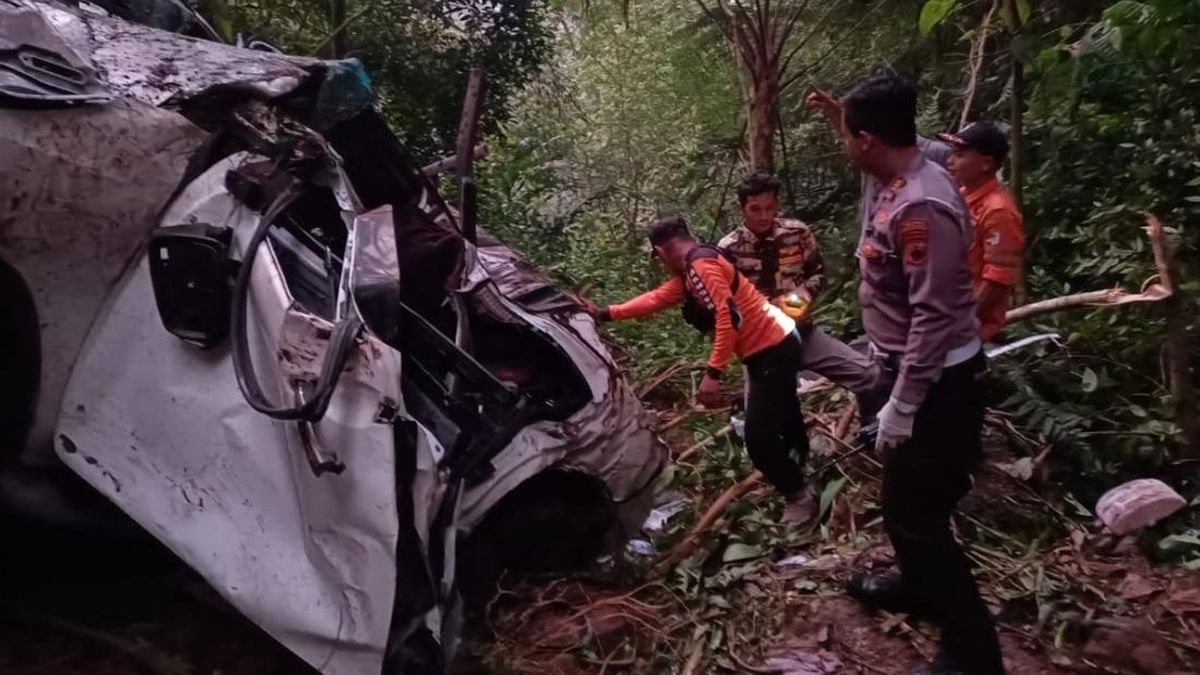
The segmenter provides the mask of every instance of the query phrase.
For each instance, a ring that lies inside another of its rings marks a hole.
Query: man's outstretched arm
[[[618,321],[637,318],[650,315],[683,302],[685,291],[682,277],[674,276],[655,289],[642,294],[623,303],[600,308],[591,303],[587,310],[600,321]]]

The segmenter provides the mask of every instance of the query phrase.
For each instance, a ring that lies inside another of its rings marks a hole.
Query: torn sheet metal
[[[399,401],[400,356],[373,338],[364,339],[342,378],[325,418],[313,426],[321,445],[340,449],[347,468],[339,475],[314,476],[307,463],[297,424],[274,421],[253,411],[240,395],[226,347],[205,351],[193,350],[164,331],[145,329],[158,323],[145,261],[127,276],[94,328],[69,384],[57,436],[59,457],[175,552],[246,616],[323,673],[380,673],[396,588],[395,550],[398,532],[392,426],[375,415],[384,401]],[[303,345],[311,357],[291,364],[302,376],[321,360],[320,332],[286,328],[302,324],[286,290],[284,274],[265,245],[252,275],[252,347],[263,384],[284,393],[288,374],[280,367],[284,347]],[[216,188],[232,163],[246,159],[235,157],[215,166],[182,195],[164,222],[176,223],[199,219],[231,225],[242,236],[258,219]],[[434,467],[427,457],[418,466]]]
[[[225,349],[202,352],[190,348],[162,330],[145,330],[158,320],[144,263],[129,276],[116,301],[97,326],[69,386],[57,435],[59,458],[177,554],[241,612],[323,673],[355,675],[380,672],[395,589],[395,548],[397,531],[391,426],[364,422],[357,410],[377,407],[380,397],[397,395],[386,368],[378,362],[374,377],[362,369],[345,375],[326,419],[317,426],[323,444],[348,448],[344,473],[315,478],[305,460],[295,425],[271,421],[248,408],[239,392]]]
[[[245,83],[248,93],[257,93],[264,98],[273,98],[291,92],[310,77],[308,70],[322,63],[315,59],[248,50],[213,42],[192,39],[114,18],[83,15],[78,18],[88,26],[92,42],[91,57],[104,70],[106,83],[114,92],[159,107],[172,99],[179,101],[199,94],[212,87]]]
[[[595,323],[581,311],[533,312],[500,293],[488,274],[497,261],[493,248],[478,249],[477,262],[468,271],[465,288],[474,294],[488,294],[490,301],[498,301],[566,352],[585,379],[592,393],[591,401],[564,422],[542,421],[526,426],[493,461],[495,471],[491,479],[468,490],[463,497],[461,529],[469,532],[496,502],[523,481],[550,467],[581,471],[604,481],[618,509],[624,533],[638,532],[653,502],[651,484],[667,461],[666,448],[652,432],[649,416],[623,377],[600,338]],[[501,257],[502,264],[516,253]]]

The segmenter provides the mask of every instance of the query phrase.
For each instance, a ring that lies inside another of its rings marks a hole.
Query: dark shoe
[[[818,505],[812,493],[804,488],[800,493],[786,499],[784,508],[781,515],[781,522],[785,525],[797,529],[801,529],[811,524],[818,514],[817,509]]]
[[[849,580],[846,587],[847,592],[850,596],[871,607],[897,613],[904,613],[922,616],[927,616],[931,613],[924,604],[910,596],[903,587],[903,583],[899,574],[879,575],[856,573]]]

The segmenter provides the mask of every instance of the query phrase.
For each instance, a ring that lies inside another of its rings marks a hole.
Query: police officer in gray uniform
[[[884,576],[856,574],[847,587],[851,594],[869,605],[926,616],[941,625],[941,653],[921,673],[991,675],[1005,672],[995,629],[966,559],[950,528],[951,511],[972,486],[971,474],[981,458],[981,431],[985,401],[981,380],[984,367],[967,256],[972,231],[966,206],[948,173],[918,150],[915,129],[916,90],[907,82],[890,76],[861,82],[843,98],[842,145],[853,163],[871,177],[864,194],[862,231],[857,254],[861,278],[859,292],[866,332],[878,357],[895,378],[888,401],[880,411],[877,447],[884,459],[882,498],[885,526],[895,550],[900,574]]]

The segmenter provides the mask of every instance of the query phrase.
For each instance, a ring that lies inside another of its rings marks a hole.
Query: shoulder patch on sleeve
[[[900,240],[902,245],[905,264],[911,266],[923,266],[928,258],[929,221],[922,219],[908,219],[900,222],[898,228]]]

